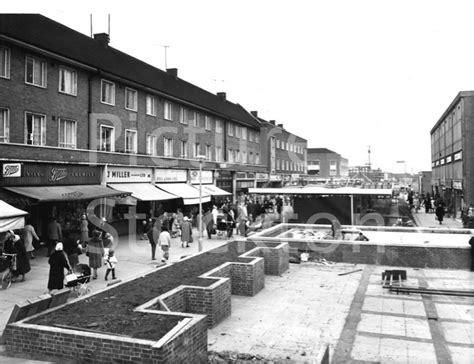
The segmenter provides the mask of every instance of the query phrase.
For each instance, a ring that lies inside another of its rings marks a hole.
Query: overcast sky
[[[325,1],[237,0],[233,1],[215,0],[130,1],[126,2],[80,0],[69,6],[67,1],[18,1],[2,3],[2,12],[31,12],[40,13],[85,34],[90,36],[90,14],[93,14],[93,33],[107,32],[107,14],[111,15],[111,46],[165,70],[165,54],[163,45],[167,45],[167,68],[178,68],[179,77],[211,92],[226,92],[229,100],[240,104],[250,111],[257,110],[262,118],[282,123],[287,130],[308,140],[308,147],[324,147],[336,151],[349,160],[351,166],[368,164],[368,146],[370,146],[372,167],[396,172],[430,170],[430,131],[459,91],[474,89],[474,1],[437,1],[329,0]]]

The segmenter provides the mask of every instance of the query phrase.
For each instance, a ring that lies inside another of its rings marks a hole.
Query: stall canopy
[[[183,199],[184,204],[186,205],[199,204],[199,190],[185,183],[165,183],[163,184],[157,184],[156,186],[161,189],[173,195]],[[201,198],[201,202],[205,203],[210,201],[210,194],[203,192]]]
[[[139,200],[146,201],[155,201],[175,199],[178,197],[162,190],[156,187],[149,183],[115,183],[108,185],[111,187],[118,190],[125,191],[131,193],[133,197]]]
[[[202,192],[209,195],[214,196],[228,196],[232,194],[212,184],[203,184],[202,187]],[[199,185],[193,185],[193,187],[197,189],[199,192]]]
[[[0,232],[4,232],[10,230],[20,229],[24,227],[24,217],[29,214],[22,210],[16,208],[12,206],[1,200],[0,201]]]
[[[72,185],[68,186],[46,186],[24,187],[3,187],[12,192],[43,202],[81,200],[86,200],[105,197],[111,197],[121,195],[130,195],[130,192],[116,190],[98,185]]]

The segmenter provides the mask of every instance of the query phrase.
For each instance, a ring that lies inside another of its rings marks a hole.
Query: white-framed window
[[[0,47],[0,77],[3,78],[10,78],[10,51],[8,48]]]
[[[250,143],[251,142],[255,141],[254,140],[254,132],[253,130],[249,130],[248,133]]]
[[[261,132],[257,131],[255,133],[255,141],[256,143],[260,143],[260,133]]]
[[[157,99],[155,96],[151,95],[146,95],[146,114],[152,116],[156,116],[157,114]]]
[[[216,119],[216,125],[215,130],[216,134],[222,134],[223,130],[223,124],[222,120]]]
[[[183,124],[187,124],[185,117],[185,108],[181,106],[178,106],[178,121]]]
[[[77,96],[77,72],[73,70],[60,66],[59,69],[59,92],[67,94]]]
[[[173,139],[164,137],[164,156],[167,157],[172,157],[173,155]]]
[[[0,143],[5,143],[9,142],[9,109],[5,108],[0,108]]]
[[[276,159],[276,170],[279,171],[280,169],[280,159]]]
[[[230,123],[228,123],[228,136],[234,136],[234,124]]]
[[[195,125],[197,118],[195,110],[187,109],[186,116],[186,123],[187,125],[191,125],[195,126]]]
[[[241,163],[246,164],[247,164],[247,151],[242,151],[242,155],[241,156],[242,158]]]
[[[251,150],[249,153],[249,164],[254,164],[253,157],[253,153]]]
[[[336,175],[337,173],[337,161],[335,160],[330,160],[329,165],[330,163],[329,168],[329,174],[332,175]]]
[[[31,113],[27,112],[25,117],[26,121],[26,144],[33,145],[46,145],[46,119],[45,115]]]
[[[126,129],[125,132],[125,153],[137,153],[137,131],[135,130]]]
[[[205,117],[205,130],[211,130],[211,117],[207,115]]]
[[[173,121],[172,116],[172,103],[167,101],[165,101],[164,104],[164,119]]]
[[[211,145],[205,145],[205,155],[207,160],[212,160],[212,156]]]
[[[280,146],[280,140],[275,138],[275,144],[276,148],[278,148],[279,150]]]
[[[77,129],[76,121],[67,119],[60,118],[58,125],[58,146],[64,148],[75,149],[77,144],[77,138],[76,127]]]
[[[101,102],[107,104],[111,105],[115,105],[115,83],[105,80],[101,80]]]
[[[241,139],[243,140],[247,140],[247,129],[246,127],[242,127],[241,130]]]
[[[194,143],[193,146],[193,157],[195,158],[200,155],[200,143]]]
[[[234,133],[236,138],[240,138],[241,133],[240,130],[241,132],[241,127],[237,125],[235,125],[235,133]]]
[[[129,88],[125,87],[125,109],[133,111],[137,111],[138,93],[136,90]]]
[[[231,149],[227,149],[228,154],[228,158],[227,159],[229,163],[234,163],[234,151]]]
[[[222,148],[221,146],[216,146],[215,149],[215,161],[217,162],[221,162],[223,161]]]
[[[100,150],[103,151],[113,152],[115,149],[115,131],[114,127],[104,125],[100,125]]]
[[[184,140],[181,140],[180,143],[180,157],[183,158],[188,158],[188,141]]]
[[[157,154],[157,142],[156,144],[157,139],[156,135],[152,134],[147,134],[146,137],[146,153],[147,155],[156,156]]]
[[[197,113],[193,123],[193,127],[198,128],[200,124],[200,120],[204,117],[202,113]]]
[[[29,56],[26,56],[25,73],[25,83],[41,87],[46,88],[46,74],[47,70],[45,61],[40,59]]]
[[[255,164],[260,164],[260,157],[259,153],[256,152],[255,155]]]
[[[234,162],[236,163],[240,163],[240,151],[238,150],[234,150]]]

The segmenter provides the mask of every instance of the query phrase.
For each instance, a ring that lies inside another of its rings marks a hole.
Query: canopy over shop
[[[198,192],[200,187],[203,195],[209,195],[215,198],[220,198],[227,197],[232,195],[231,193],[222,189],[218,187],[214,184],[213,173],[212,171],[201,171],[201,178],[199,175],[199,171],[195,170],[190,172],[190,181],[194,188],[198,190]]]
[[[22,229],[24,226],[25,220],[25,216],[29,214],[22,210],[16,208],[12,206],[1,200],[0,201],[0,234],[9,230]]]

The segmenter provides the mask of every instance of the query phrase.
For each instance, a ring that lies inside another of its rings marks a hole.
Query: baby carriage
[[[2,289],[6,289],[10,287],[13,280],[13,274],[16,269],[16,254],[8,254],[3,251],[0,255],[0,271],[1,285]]]
[[[72,289],[73,292],[79,297],[90,293],[90,289],[87,285],[90,281],[91,275],[91,271],[90,267],[86,264],[77,264],[76,266],[75,273],[69,274],[65,277],[65,286]]]

